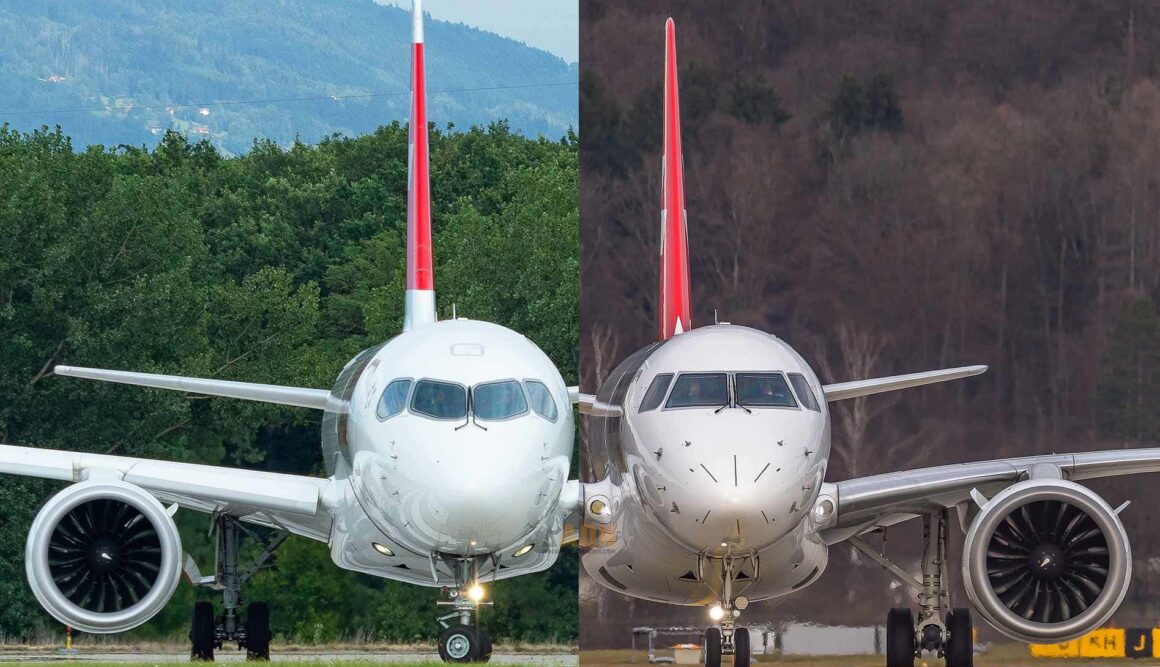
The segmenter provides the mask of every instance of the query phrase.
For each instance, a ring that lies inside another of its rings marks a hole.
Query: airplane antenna
[[[453,320],[457,319],[456,310],[456,305],[453,301],[452,306],[452,320]]]
[[[718,310],[714,307],[714,322],[715,324],[719,324],[718,314]]]

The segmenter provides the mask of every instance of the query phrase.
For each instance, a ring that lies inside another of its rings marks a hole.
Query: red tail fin
[[[664,96],[664,138],[661,255],[659,303],[659,337],[664,340],[691,328],[691,305],[687,234],[681,143],[676,51],[674,22],[670,17],[666,25],[666,42]]]
[[[409,129],[406,294],[404,331],[418,325],[435,321],[434,283],[430,194],[423,30],[421,0],[413,0],[412,83],[411,112]]]

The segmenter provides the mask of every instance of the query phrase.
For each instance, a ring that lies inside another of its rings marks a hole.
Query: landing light
[[[724,615],[724,610],[720,605],[716,605],[710,608],[709,613],[710,618],[715,621],[720,620]]]
[[[529,553],[534,547],[534,543],[528,543],[522,547],[512,554],[512,558],[518,558],[523,556]]]
[[[385,556],[390,557],[394,557],[394,552],[388,547],[384,545],[377,542],[372,542],[372,546],[376,551]]]
[[[473,601],[478,603],[478,602],[482,601],[485,596],[485,590],[480,584],[474,584],[469,589],[467,593],[469,598]]]

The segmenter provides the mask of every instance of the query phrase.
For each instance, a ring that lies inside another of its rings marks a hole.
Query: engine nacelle
[[[1064,642],[1103,625],[1119,606],[1127,592],[1131,570],[1131,555],[1128,537],[1114,510],[1098,494],[1074,482],[1052,479],[1038,479],[1021,482],[1004,489],[983,506],[967,532],[962,560],[965,589],[976,609],[996,628],[1016,640],[1044,643]]]
[[[32,525],[26,547],[26,572],[32,591],[42,606],[60,622],[89,633],[113,633],[129,630],[151,619],[171,599],[180,577],[182,548],[177,527],[160,502],[138,486],[115,480],[78,482],[52,497],[39,512]]]

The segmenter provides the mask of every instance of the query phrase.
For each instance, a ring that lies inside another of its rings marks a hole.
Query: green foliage
[[[782,106],[782,101],[775,88],[765,82],[764,77],[757,76],[736,81],[732,87],[728,110],[731,115],[740,120],[751,125],[769,124],[778,127],[793,118]]]
[[[1144,296],[1123,305],[1102,358],[1100,378],[1095,401],[1100,431],[1107,436],[1142,442],[1153,442],[1160,438],[1160,412],[1155,408],[1160,402],[1160,317],[1153,302]]]
[[[0,352],[0,442],[311,474],[322,470],[317,415],[311,411],[52,377],[53,364],[71,364],[328,388],[349,357],[397,333],[402,323],[407,127],[395,123],[358,138],[332,137],[315,146],[256,142],[247,154],[227,159],[208,143],[191,144],[172,132],[155,149],[77,150],[59,130],[23,133],[0,127]],[[485,129],[431,133],[437,288],[441,312],[492,320],[521,331],[545,350],[569,380],[578,378],[577,139],[528,140],[498,122]],[[275,631],[301,641],[328,640],[360,632],[387,641],[432,638],[435,591],[341,571],[331,561],[325,545],[295,538],[284,545],[277,568],[259,575],[247,597],[271,601]],[[483,613],[498,638],[569,641],[576,637],[576,553],[569,550],[551,571],[495,584],[496,606]],[[0,494],[0,633],[23,636],[51,622],[31,597],[22,571],[23,544],[34,513],[58,484],[8,477]],[[183,586],[162,614],[135,633],[142,637],[182,637],[195,591]],[[206,569],[213,563],[205,516],[183,511],[177,517],[186,547]]]
[[[831,101],[829,115],[831,126],[836,136],[847,140],[863,131],[876,131],[898,132],[903,129],[904,119],[893,77],[884,73],[877,73],[864,82],[850,75],[844,76],[834,97]]]

